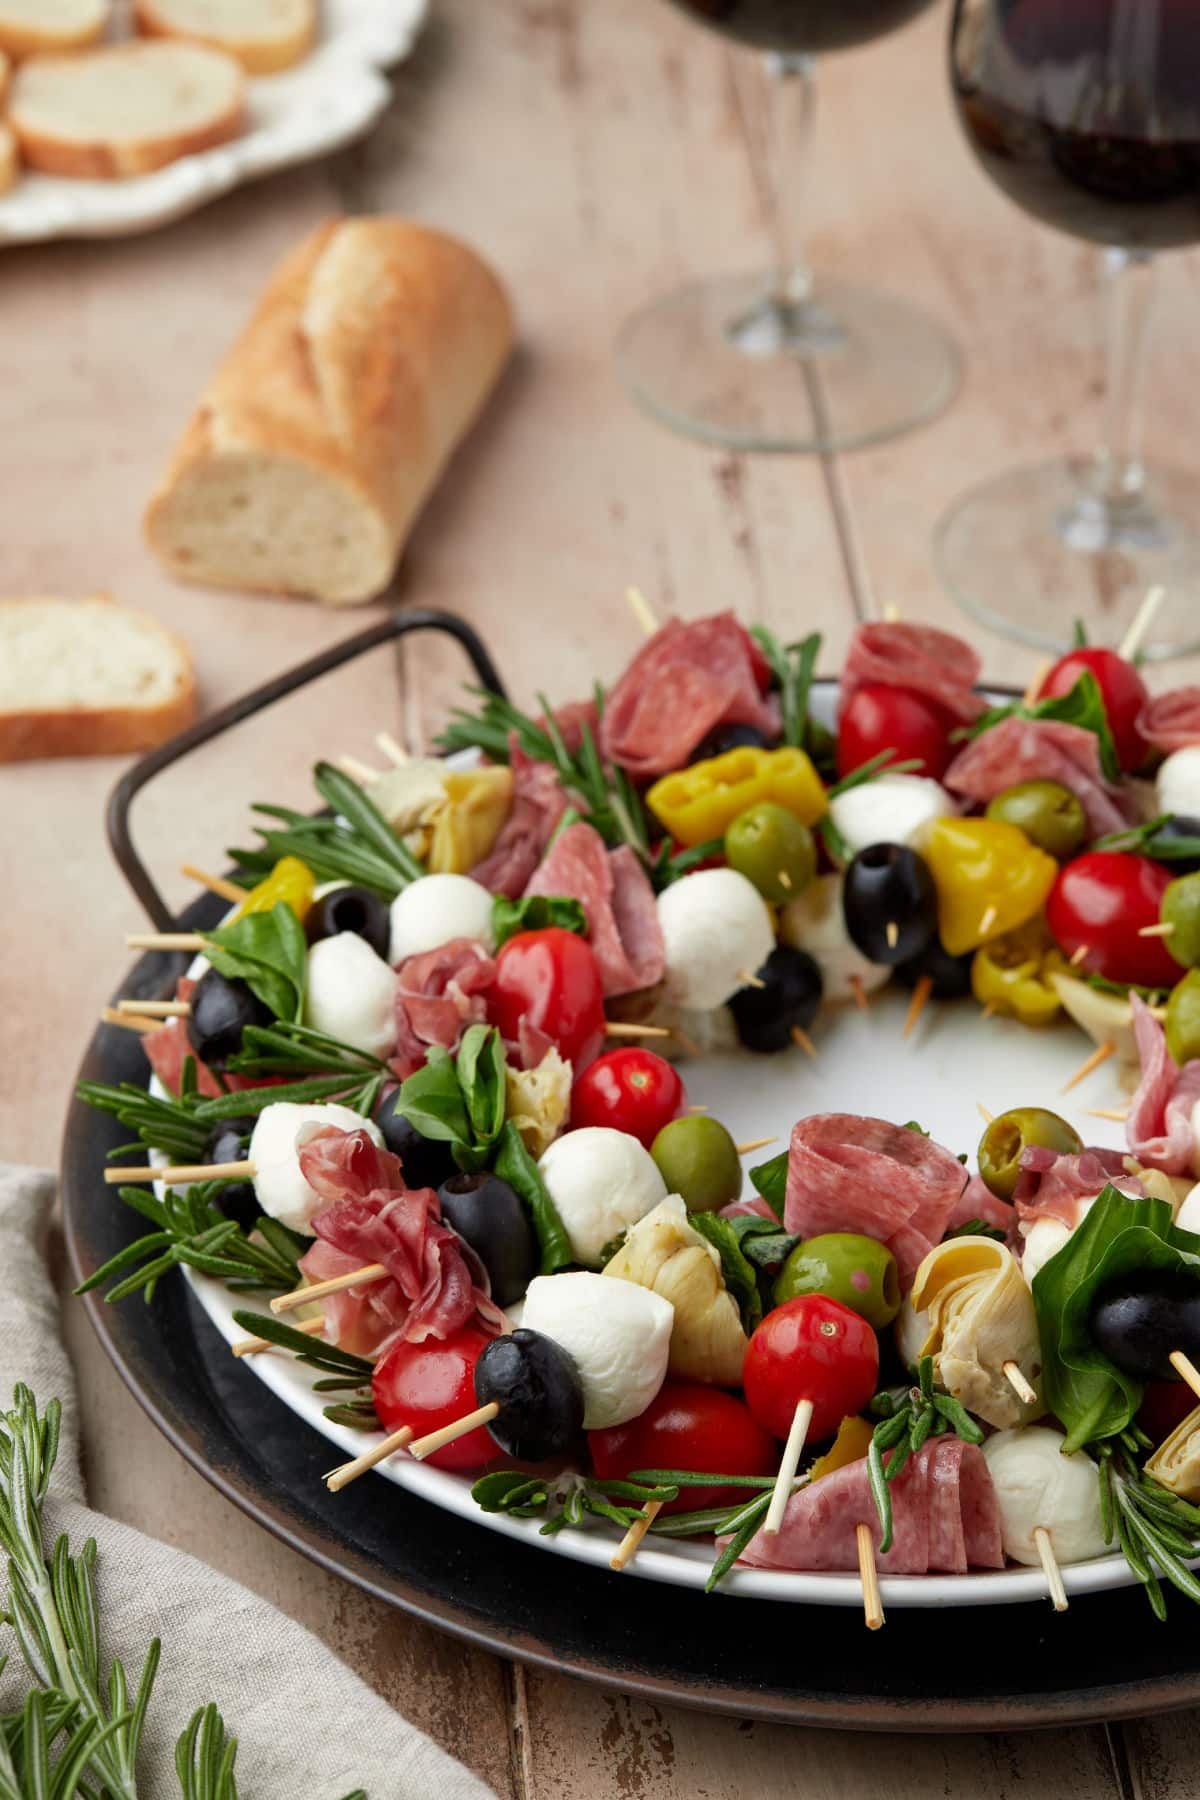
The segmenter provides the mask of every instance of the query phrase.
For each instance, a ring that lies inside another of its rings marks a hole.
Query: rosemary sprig
[[[167,1189],[161,1201],[151,1190],[126,1185],[118,1189],[119,1198],[155,1226],[153,1230],[124,1247],[74,1289],[80,1295],[117,1278],[104,1298],[111,1304],[139,1290],[149,1303],[163,1274],[184,1264],[221,1280],[235,1290],[285,1291],[295,1286],[299,1278],[296,1259],[302,1242],[276,1221],[260,1218],[253,1237],[221,1212],[216,1199],[225,1182],[213,1181]]]
[[[880,1554],[887,1553],[893,1542],[893,1518],[889,1486],[914,1454],[918,1453],[929,1436],[951,1431],[967,1443],[980,1444],[985,1435],[958,1400],[934,1384],[932,1355],[920,1358],[917,1384],[897,1395],[887,1390],[875,1397],[868,1410],[878,1419],[868,1451],[868,1477],[881,1527]],[[886,1466],[882,1457],[891,1451]]]
[[[1115,1541],[1143,1585],[1152,1611],[1159,1620],[1166,1619],[1166,1602],[1159,1582],[1159,1574],[1191,1600],[1200,1604],[1200,1580],[1185,1564],[1200,1553],[1200,1509],[1174,1494],[1147,1475],[1136,1459],[1145,1446],[1133,1432],[1125,1431],[1119,1437],[1088,1446],[1098,1463],[1102,1524],[1106,1543]]]
[[[256,849],[231,848],[228,853],[247,877],[262,880],[282,856],[293,855],[305,863],[320,880],[348,880],[368,888],[388,900],[427,870],[402,842],[364,789],[333,765],[321,761],[314,768],[314,783],[335,816],[314,816],[283,807],[258,803],[253,810],[279,822],[282,829],[255,826],[263,843]]]
[[[1192,835],[1161,836],[1164,827],[1177,815],[1163,812],[1145,823],[1102,836],[1094,841],[1092,848],[1098,850],[1130,851],[1163,862],[1193,860],[1200,856],[1200,837]]]
[[[649,1502],[675,1499],[679,1489],[673,1485],[645,1485],[629,1481],[599,1481],[569,1472],[550,1478],[530,1477],[518,1471],[498,1471],[478,1478],[470,1492],[482,1511],[531,1518],[551,1509],[539,1534],[554,1535],[567,1526],[581,1526],[586,1515],[601,1517],[627,1530]],[[612,1499],[634,1501],[633,1505],[615,1505]]]
[[[332,1422],[363,1430],[379,1429],[379,1421],[372,1397],[371,1385],[373,1365],[369,1360],[296,1330],[277,1317],[239,1309],[234,1312],[234,1320],[245,1331],[291,1353],[298,1360],[322,1373],[323,1379],[313,1383],[314,1392],[344,1394],[343,1398],[324,1407],[324,1416]]]
[[[766,626],[754,626],[749,633],[762,651],[779,686],[784,744],[810,750],[813,724],[809,714],[809,700],[816,662],[821,646],[821,634],[814,632],[802,640],[784,645]]]

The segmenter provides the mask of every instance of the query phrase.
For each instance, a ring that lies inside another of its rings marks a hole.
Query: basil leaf
[[[1093,673],[1084,670],[1066,695],[1048,698],[1027,707],[1019,702],[987,709],[970,725],[962,729],[962,736],[973,739],[1011,715],[1035,720],[1044,719],[1076,725],[1093,732],[1099,740],[1101,768],[1106,778],[1111,781],[1119,780],[1121,772],[1100,688]]]
[[[252,912],[207,935],[209,963],[226,979],[242,979],[277,1018],[297,1023],[302,1014],[306,975],[307,945],[303,929],[291,908],[281,901],[268,912]]]
[[[507,1120],[500,1134],[500,1149],[494,1164],[494,1172],[514,1190],[526,1206],[541,1250],[540,1273],[548,1276],[572,1265],[575,1260],[565,1227],[537,1166],[523,1142],[513,1120]]]
[[[784,1151],[768,1161],[749,1170],[750,1179],[758,1193],[764,1198],[780,1220],[782,1221],[785,1202],[789,1151]]]
[[[536,895],[513,900],[497,895],[492,908],[492,924],[495,946],[497,950],[510,938],[520,932],[558,927],[582,936],[587,936],[587,919],[582,903],[575,897]]]
[[[725,1284],[738,1306],[744,1329],[748,1336],[762,1319],[762,1304],[754,1269],[743,1253],[731,1221],[711,1212],[689,1213],[688,1223],[719,1251]]]
[[[504,1123],[506,1104],[506,1063],[503,1045],[498,1029],[475,1023],[464,1033],[456,1060],[455,1072],[473,1135],[482,1145],[490,1145],[497,1138]]]
[[[405,1117],[423,1137],[448,1143],[456,1149],[469,1147],[471,1140],[470,1122],[453,1061],[445,1049],[434,1045],[428,1049],[426,1064],[404,1080],[396,1098],[395,1111]]]
[[[782,1232],[775,1221],[751,1215],[743,1215],[726,1221],[734,1231],[743,1254],[757,1269],[772,1271],[778,1268],[801,1240],[799,1234]]]

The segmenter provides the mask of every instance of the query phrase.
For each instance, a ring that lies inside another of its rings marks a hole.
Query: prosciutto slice
[[[980,1449],[948,1435],[929,1439],[890,1485],[893,1519],[893,1545],[885,1554],[878,1554],[881,1531],[870,1489],[865,1458],[845,1466],[792,1494],[778,1535],[757,1533],[739,1561],[753,1567],[814,1571],[857,1570],[857,1527],[861,1522],[869,1527],[877,1549],[877,1566],[881,1574],[916,1575],[932,1572],[965,1573],[968,1568],[1001,1568],[1003,1563],[998,1507],[991,1477]]]
[[[1073,1230],[1079,1220],[1081,1202],[1094,1200],[1107,1184],[1134,1198],[1143,1195],[1143,1185],[1126,1171],[1122,1152],[1100,1148],[1088,1148],[1076,1155],[1059,1154],[1045,1147],[1031,1146],[1022,1151],[1020,1175],[1013,1195],[1016,1214],[1023,1227],[1043,1217],[1054,1217]]]
[[[871,684],[895,685],[923,695],[957,723],[970,723],[985,709],[987,702],[973,690],[982,670],[979,658],[969,645],[956,636],[936,628],[900,622],[875,622],[861,625],[853,636],[841,678],[840,701],[843,708],[858,688]]]
[[[1200,743],[1200,686],[1191,685],[1179,688],[1161,695],[1150,697],[1142,707],[1137,720],[1137,730],[1157,749],[1167,754]]]
[[[402,1079],[424,1065],[428,1046],[437,1045],[453,1053],[467,1025],[485,1021],[486,1013],[484,996],[495,978],[495,963],[480,944],[469,938],[456,938],[431,951],[408,958],[399,965],[396,997],[397,1047],[389,1066]]]
[[[947,1222],[947,1230],[978,1220],[984,1224],[1003,1231],[1011,1240],[1016,1226],[1015,1208],[1012,1203],[993,1194],[978,1174],[972,1174],[958,1202],[953,1209]]]
[[[666,960],[653,889],[633,850],[626,845],[610,852],[596,829],[582,820],[561,832],[528,883],[525,895],[572,896],[581,902],[588,922],[588,938],[598,961],[605,997],[612,997],[651,987],[661,979]]]
[[[778,704],[759,693],[747,634],[730,611],[687,623],[672,618],[648,640],[607,698],[600,729],[602,754],[641,781],[682,766],[695,746],[715,727],[727,723],[751,724],[772,739],[779,731]]]
[[[1101,766],[1099,741],[1095,733],[1083,727],[1046,719],[1029,720],[1012,714],[985,731],[960,751],[943,776],[943,784],[952,792],[983,805],[1012,785],[1032,779],[1053,780],[1074,793],[1084,808],[1089,834],[1094,837],[1122,829],[1133,817],[1132,801],[1104,777]]]
[[[967,1172],[952,1153],[918,1133],[877,1118],[824,1113],[799,1120],[791,1134],[784,1216],[785,1228],[806,1238],[829,1232],[861,1233],[884,1242],[895,1255],[902,1284],[907,1290],[922,1259],[942,1236],[967,1183]]]
[[[510,736],[510,763],[514,779],[512,810],[487,857],[470,869],[471,877],[496,894],[515,899],[521,896],[569,802],[554,769],[549,764],[529,758]]]
[[[328,1128],[315,1134],[298,1152],[303,1177],[327,1204],[313,1219],[313,1231],[323,1249],[308,1251],[300,1266],[306,1274],[347,1272],[377,1262],[388,1270],[388,1279],[349,1293],[359,1312],[351,1317],[347,1306],[339,1323],[358,1343],[381,1332],[371,1347],[378,1352],[396,1335],[417,1344],[429,1337],[444,1339],[471,1321],[493,1336],[508,1328],[504,1315],[476,1284],[462,1241],[441,1219],[438,1198],[433,1188],[407,1189],[400,1159],[375,1145],[365,1131],[343,1132]],[[342,1259],[340,1268],[332,1269],[332,1252]]]
[[[1194,1150],[1192,1111],[1200,1097],[1200,1060],[1191,1060],[1180,1069],[1168,1048],[1163,1027],[1140,997],[1131,991],[1130,999],[1135,1039],[1141,1066],[1141,1076],[1124,1125],[1130,1153],[1141,1163],[1173,1177],[1191,1173]]]

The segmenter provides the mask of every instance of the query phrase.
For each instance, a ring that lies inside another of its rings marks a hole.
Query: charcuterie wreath
[[[109,1022],[143,1034],[150,1086],[82,1084],[81,1098],[119,1119],[135,1141],[104,1174],[148,1230],[85,1282],[114,1301],[154,1286],[180,1264],[235,1354],[342,1449],[331,1490],[375,1471],[494,1528],[593,1563],[711,1590],[862,1605],[872,1627],[888,1605],[1051,1597],[1139,1580],[1160,1617],[1168,1587],[1200,1601],[1200,1184],[1200,749],[1200,689],[1150,698],[1130,654],[1082,645],[1042,673],[1019,702],[988,704],[973,651],[948,633],[900,621],[861,626],[842,670],[835,732],[810,709],[818,638],[786,644],[725,614],[655,627],[615,685],[529,715],[486,690],[468,690],[429,758],[411,758],[385,733],[383,771],[348,756],[315,767],[320,815],[259,803],[259,846],[233,852],[239,880],[200,877],[233,903],[225,924],[206,933],[131,937],[132,946],[196,952],[173,1000],[123,1002]],[[1082,1066],[1075,1026],[1096,1042]]]

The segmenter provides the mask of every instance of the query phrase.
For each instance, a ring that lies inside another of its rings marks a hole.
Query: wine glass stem
[[[1113,510],[1136,506],[1144,495],[1144,469],[1142,460],[1143,396],[1154,286],[1154,259],[1147,253],[1114,249],[1107,252],[1108,326],[1106,393],[1102,442],[1094,457],[1093,479],[1098,497]]]
[[[802,248],[802,204],[811,164],[816,112],[815,60],[801,53],[770,53],[766,59],[772,97],[769,111],[771,196],[770,209],[775,247],[774,299],[782,307],[802,305],[812,297],[813,278]]]

